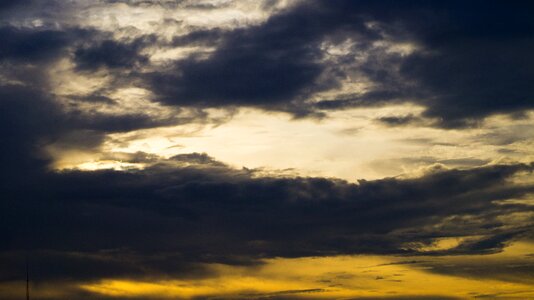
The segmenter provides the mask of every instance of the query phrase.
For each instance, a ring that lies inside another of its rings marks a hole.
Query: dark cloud
[[[202,154],[191,154],[160,161],[145,170],[120,172],[110,171],[50,173],[31,183],[31,189],[13,190],[2,202],[2,234],[4,241],[0,251],[15,260],[23,249],[45,260],[38,264],[54,264],[52,270],[42,273],[43,280],[83,279],[98,278],[107,272],[118,277],[181,276],[191,268],[198,270],[198,276],[204,275],[202,263],[217,262],[235,264],[249,264],[266,257],[291,257],[365,253],[384,254],[424,254],[405,246],[411,243],[421,244],[430,243],[436,238],[443,237],[480,235],[485,238],[437,254],[469,254],[498,252],[507,242],[532,232],[522,224],[502,224],[497,217],[515,212],[530,210],[528,206],[495,204],[496,200],[519,197],[533,191],[534,187],[514,184],[507,179],[517,173],[532,170],[532,165],[495,166],[465,171],[452,170],[407,180],[388,179],[351,184],[344,181],[320,178],[267,178],[254,176],[254,171],[232,169]],[[12,271],[5,271],[4,278],[13,278]],[[450,222],[451,217],[464,220],[460,222]]]
[[[31,2],[30,0],[0,0],[0,12],[7,9]]]
[[[406,1],[400,4],[389,1],[314,1],[276,14],[261,24],[233,30],[212,29],[195,31],[173,38],[169,45],[218,46],[213,54],[200,53],[178,61],[166,68],[142,75],[146,86],[152,90],[157,101],[170,105],[202,107],[254,106],[272,110],[289,111],[297,115],[304,115],[323,110],[406,102],[415,102],[426,107],[423,116],[435,120],[429,126],[458,127],[474,125],[487,116],[497,113],[508,113],[515,116],[532,107],[534,91],[528,83],[533,76],[534,64],[530,54],[534,46],[530,37],[534,34],[534,25],[528,13],[534,9],[529,2],[518,2],[512,5],[499,1],[474,1],[467,4],[462,1],[448,1],[444,3],[421,1]],[[132,71],[148,63],[148,58],[142,52],[145,46],[157,43],[154,36],[125,41],[101,38],[81,43],[74,52],[74,60],[79,70],[93,71],[102,67]],[[0,58],[34,61],[48,58],[72,38],[64,32],[51,30],[36,30],[6,27],[1,30],[8,43],[0,46]],[[373,86],[364,93],[342,96],[338,99],[325,99],[314,104],[307,100],[318,91],[335,90],[346,77],[368,79]],[[404,55],[375,46],[375,42],[409,43],[418,46],[414,53]],[[354,43],[346,54],[330,55],[323,45],[339,45],[347,40]],[[386,117],[379,121],[392,126],[419,123],[416,118],[398,117]],[[133,5],[144,5],[142,1],[129,3]]]
[[[6,187],[36,171],[40,170],[48,164],[49,160],[41,155],[40,147],[50,141],[61,130],[59,118],[59,107],[53,104],[50,98],[36,90],[21,86],[0,86],[0,144],[0,164],[2,165],[0,185]]]
[[[215,166],[226,167],[226,165],[214,159],[205,153],[190,153],[186,154],[182,154],[176,155],[170,158],[172,160],[180,162],[197,164],[198,165],[210,165]]]
[[[102,67],[106,67],[112,69],[120,68],[125,69],[132,69],[140,65],[144,64],[148,61],[147,57],[139,53],[141,49],[146,41],[143,39],[138,39],[129,43],[124,43],[112,40],[104,40],[91,45],[87,47],[77,49],[74,54],[75,54],[74,60],[78,70],[88,70],[93,71]]]
[[[222,8],[231,6],[234,2],[232,1],[212,2],[212,3],[205,1],[197,1],[175,0],[160,0],[156,1],[150,0],[106,0],[107,3],[121,3],[136,7],[148,7],[157,6],[162,7],[166,9],[171,9],[182,8],[198,10],[209,10]]]
[[[65,111],[49,92],[44,91],[47,87],[46,82],[40,86],[30,82],[29,85],[0,85],[0,141],[2,145],[0,152],[0,160],[2,167],[0,184],[8,186],[19,179],[29,175],[30,173],[43,171],[51,161],[49,157],[43,154],[43,149],[48,145],[55,143],[67,149],[95,149],[99,147],[106,133],[123,132],[143,128],[155,127],[177,123],[181,121],[173,117],[159,119],[140,114],[126,114],[118,115],[98,113],[87,114]]]
[[[534,23],[528,12],[534,8],[529,2],[475,1],[468,3],[461,1],[434,2],[424,1],[405,1],[401,4],[390,1],[319,1],[298,5],[276,14],[261,24],[232,30],[212,29],[197,30],[175,38],[165,46],[174,45],[218,46],[213,54],[199,53],[178,61],[168,67],[141,75],[147,87],[152,90],[157,101],[170,105],[202,107],[249,106],[261,107],[265,109],[289,111],[299,116],[331,109],[341,109],[357,106],[371,106],[405,102],[415,102],[426,107],[423,116],[434,120],[426,125],[457,127],[475,125],[489,115],[497,113],[508,113],[516,117],[523,111],[532,108],[534,91],[528,81],[533,77],[534,63],[530,53],[534,46],[531,37],[534,33]],[[157,43],[153,36],[130,40],[119,41],[108,38],[87,39],[75,47],[74,58],[78,70],[93,71],[102,67],[136,72],[138,67],[148,63],[148,57],[142,54],[145,47]],[[5,27],[0,30],[7,42],[0,45],[0,58],[30,62],[47,59],[74,38],[72,34],[55,30],[41,30]],[[315,104],[308,101],[315,92],[337,89],[346,77],[369,80],[373,85],[366,92],[341,96],[337,99],[323,99]],[[405,55],[376,46],[375,42],[410,43],[417,46],[415,52]],[[380,121],[391,126],[421,123],[414,118],[387,117]],[[339,45],[347,41],[353,41],[348,53],[331,55],[325,45]],[[144,1],[126,1],[131,5],[154,5]]]
[[[218,28],[213,29],[203,30],[196,30],[188,33],[184,35],[174,37],[171,42],[171,45],[176,46],[210,46],[214,46],[219,44],[222,40],[224,36],[225,32]]]
[[[81,44],[88,45],[96,45],[79,57],[81,66],[91,69],[104,64],[111,68],[117,67],[126,68],[129,62],[135,61],[128,51],[138,51],[151,37],[146,36],[124,43],[110,41],[98,42],[107,34],[91,29],[70,28],[54,30],[38,28],[4,26],[0,28],[0,34],[6,38],[5,42],[0,44],[0,63],[2,67],[0,74],[0,141],[2,145],[0,152],[2,167],[0,185],[5,186],[24,183],[26,177],[31,184],[30,175],[44,171],[51,162],[50,158],[45,155],[43,149],[52,144],[59,145],[65,149],[98,149],[107,133],[128,131],[143,128],[148,128],[180,123],[198,117],[202,119],[201,112],[188,118],[172,116],[156,118],[143,113],[125,112],[120,114],[102,113],[95,110],[86,111],[79,109],[74,105],[67,109],[53,93],[49,80],[49,68],[51,63],[66,55]],[[70,95],[66,97],[72,102],[90,102],[105,105],[116,105],[113,100],[103,95],[105,90],[88,95]],[[102,50],[107,44],[115,45],[99,54],[93,49]],[[123,56],[127,59],[115,62],[114,58]],[[129,53],[113,53],[113,50],[124,50]],[[92,65],[88,66],[90,58]]]
[[[423,115],[434,120],[433,126],[458,127],[473,125],[487,116],[496,113],[515,113],[532,107],[534,91],[528,83],[533,76],[534,61],[529,53],[534,47],[531,37],[534,33],[534,23],[528,12],[534,8],[529,2],[475,1],[468,3],[461,1],[434,2],[424,1],[405,1],[401,4],[390,1],[315,1],[275,15],[261,25],[225,32],[216,30],[196,33],[174,39],[179,43],[201,41],[207,37],[222,41],[216,51],[209,57],[192,57],[177,62],[172,69],[148,74],[148,81],[159,101],[173,105],[218,106],[233,105],[258,106],[268,109],[291,111],[299,115],[317,109],[339,109],[356,106],[384,105],[388,103],[415,102],[423,105],[427,108]],[[356,94],[343,99],[321,101],[315,106],[306,101],[314,92],[335,89],[346,76],[367,78],[374,86],[363,94]],[[326,42],[335,45],[349,39],[355,42],[349,53],[341,55],[335,60],[327,59],[321,45]],[[419,48],[414,53],[403,55],[373,46],[376,41],[412,43]],[[363,52],[368,57],[363,61],[355,59]]]
[[[387,126],[402,126],[416,124],[421,122],[421,118],[415,116],[410,114],[411,115],[401,116],[390,116],[378,118],[377,121]]]
[[[67,33],[63,31],[32,29],[7,26],[0,28],[0,34],[3,38],[3,42],[0,46],[0,61],[11,60],[22,63],[31,63],[49,59],[60,54],[58,50],[64,47],[69,43],[70,39]]]
[[[223,42],[209,58],[205,59],[194,57],[180,61],[169,71],[149,74],[148,80],[159,101],[175,105],[221,106],[230,105],[261,106],[267,108],[287,110],[293,100],[302,100],[313,91],[323,89],[323,85],[335,85],[335,82],[314,84],[326,67],[321,64],[322,54],[319,47],[323,37],[329,33],[348,29],[359,28],[360,32],[352,31],[356,37],[365,35],[367,40],[374,35],[360,22],[355,14],[345,16],[336,8],[324,11],[314,3],[272,17],[264,24],[222,33]],[[348,18],[355,18],[353,24],[347,23]],[[213,35],[218,33],[212,31],[203,34]],[[292,110],[305,109],[293,106]]]
[[[415,43],[424,49],[400,59],[394,55],[382,56],[378,53],[371,53],[371,58],[377,57],[379,63],[368,60],[360,70],[378,85],[374,90],[359,96],[357,101],[352,102],[357,105],[364,101],[396,101],[400,99],[419,102],[427,108],[424,115],[437,119],[440,126],[453,127],[472,125],[486,116],[496,113],[511,113],[533,108],[534,89],[526,83],[534,74],[534,61],[529,54],[534,47],[531,37],[534,33],[534,23],[527,12],[534,11],[534,6],[528,2],[474,1],[467,3],[460,1],[435,2],[423,1],[409,1],[399,5],[386,1],[372,3],[357,2],[372,18],[381,23],[386,32],[399,33],[394,39],[407,40]],[[399,66],[399,72],[390,66]]]
[[[531,109],[534,97],[534,89],[525,82],[534,75],[534,62],[528,54],[530,49],[534,49],[534,43],[525,37],[512,38],[506,37],[488,41],[483,40],[467,41],[460,39],[458,41],[450,40],[447,45],[439,45],[438,54],[420,55],[414,54],[403,63],[403,73],[411,80],[417,81],[420,87],[427,91],[423,96],[423,102],[429,109],[424,113],[428,116],[442,118],[442,125],[455,127],[469,124],[470,120],[477,120],[493,113],[509,113],[526,109]]]
[[[102,95],[98,93],[91,93],[93,94],[85,95],[69,95],[68,98],[73,100],[75,101],[79,101],[93,103],[114,104],[115,102],[114,100],[109,97]]]
[[[106,134],[114,132],[121,132],[143,128],[161,126],[167,124],[175,124],[180,121],[174,118],[155,119],[144,115],[136,114],[115,115],[97,114],[87,115],[68,112],[54,99],[53,95],[43,90],[48,85],[36,86],[34,82],[27,85],[0,85],[0,160],[2,167],[0,171],[0,185],[5,191],[18,189],[22,186],[32,186],[34,180],[40,180],[53,160],[43,150],[48,146],[53,144],[63,149],[92,150],[98,149],[104,140]]]
[[[147,62],[149,58],[139,53],[147,44],[155,41],[155,37],[150,35],[124,41],[111,40],[109,32],[101,32],[94,29],[72,28],[60,29],[46,29],[50,26],[36,27],[21,27],[5,26],[0,28],[0,35],[5,38],[5,42],[0,45],[0,62],[22,66],[26,64],[47,63],[57,58],[69,55],[70,48],[74,47],[73,59],[78,70],[94,71],[102,67],[113,69],[133,69]]]
[[[56,140],[61,134],[72,130],[74,126],[68,126],[61,107],[50,93],[47,77],[47,65],[62,55],[68,46],[76,40],[77,36],[83,37],[88,31],[78,29],[64,30],[46,30],[38,28],[17,28],[9,26],[0,27],[0,34],[7,39],[0,46],[0,62],[4,68],[0,72],[2,79],[0,83],[0,138],[2,146],[0,150],[0,160],[2,165],[0,185],[6,188],[26,183],[30,184],[35,175],[45,170],[51,159],[43,154],[42,148]]]
[[[362,9],[387,30],[396,30],[399,35],[395,40],[404,40],[410,38],[431,50],[428,57],[432,57],[440,64],[431,67],[427,65],[431,76],[428,80],[437,84],[446,79],[440,75],[449,72],[455,75],[463,75],[457,71],[464,71],[466,77],[454,78],[458,83],[466,82],[460,79],[486,79],[481,75],[492,76],[494,72],[484,74],[484,70],[497,70],[494,68],[507,67],[506,62],[521,58],[526,59],[524,48],[528,43],[528,36],[532,34],[534,26],[527,12],[533,8],[530,3],[515,1],[513,5],[500,1],[474,1],[467,3],[460,1],[435,2],[425,1],[407,1],[400,5],[392,5],[394,1],[361,1],[357,3],[352,3],[352,9]],[[489,66],[484,65],[488,57],[498,58]],[[532,70],[531,66],[527,64],[516,71]],[[473,89],[493,87],[475,85]],[[475,59],[470,60],[465,58],[475,58],[476,54],[482,55]],[[516,52],[518,56],[512,57],[510,52]],[[399,25],[397,29],[391,28],[392,24]],[[419,58],[422,53],[418,52],[415,56]],[[500,75],[507,79],[508,74]],[[407,65],[411,65],[412,61],[408,60]],[[483,49],[490,52],[482,52]],[[351,1],[340,1],[346,3]],[[450,63],[454,64],[446,67]]]

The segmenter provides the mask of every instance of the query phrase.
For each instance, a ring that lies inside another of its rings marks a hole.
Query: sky
[[[27,268],[31,299],[134,299],[534,299],[534,3],[527,1],[335,0],[0,0],[0,299],[25,299]]]

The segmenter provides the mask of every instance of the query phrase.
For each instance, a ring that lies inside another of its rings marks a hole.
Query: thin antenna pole
[[[29,291],[29,271],[28,258],[26,258],[26,300],[30,300]]]

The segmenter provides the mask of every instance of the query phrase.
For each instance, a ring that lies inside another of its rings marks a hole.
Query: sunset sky
[[[534,299],[534,1],[323,0],[0,0],[0,300],[25,299],[27,265],[31,299],[135,300],[160,299]]]

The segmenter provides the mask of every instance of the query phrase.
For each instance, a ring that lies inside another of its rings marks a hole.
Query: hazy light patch
[[[179,111],[172,108],[163,106],[156,102],[150,101],[150,91],[141,88],[131,87],[125,87],[117,90],[109,94],[109,97],[115,100],[116,104],[110,106],[102,112],[117,114],[133,114],[135,113],[150,116],[155,119],[163,119],[179,115]]]
[[[479,132],[472,139],[473,143],[480,144],[490,145],[493,151],[499,153],[499,159],[503,161],[518,161],[528,163],[534,160],[534,111],[524,111],[522,117],[513,119],[506,115],[495,115],[487,118]]]
[[[106,146],[113,151],[133,152],[142,151],[168,157],[175,154],[195,152],[206,152],[217,159],[239,167],[281,169],[296,169],[300,174],[314,176],[333,176],[354,179],[369,176],[358,172],[358,166],[363,161],[379,157],[396,146],[391,136],[375,134],[368,126],[377,127],[369,123],[369,113],[374,110],[364,110],[359,113],[340,112],[335,118],[329,118],[321,121],[311,120],[292,120],[287,114],[275,113],[268,114],[255,110],[243,110],[228,122],[215,127],[186,125],[174,128],[156,129],[138,133],[137,137],[132,133],[112,135],[112,141]],[[357,132],[355,136],[346,132],[355,128],[363,128],[362,132]],[[182,145],[174,149],[173,145]],[[116,147],[113,143],[121,146]]]
[[[73,166],[76,170],[77,169],[85,171],[90,171],[106,169],[120,170],[137,169],[142,169],[144,165],[135,163],[130,163],[118,161],[105,160],[102,161],[87,162]]]
[[[50,145],[45,148],[45,152],[51,157],[53,158],[52,168],[57,170],[68,169],[76,168],[77,166],[97,160],[101,153],[92,153],[88,151],[84,151],[68,149],[63,149],[54,145]]]
[[[141,88],[130,86],[118,86],[110,89],[111,77],[105,70],[101,70],[95,73],[81,73],[75,71],[73,63],[65,59],[59,62],[49,73],[53,93],[57,95],[57,99],[61,101],[67,111],[72,110],[88,115],[100,114],[117,115],[135,114],[152,116],[155,120],[181,116],[180,112],[186,112],[163,106],[156,102],[151,101],[151,95],[149,91]],[[109,98],[112,102],[92,101],[91,97],[100,96]],[[83,97],[87,97],[87,101],[79,101]]]
[[[323,102],[328,103],[328,101],[345,100],[351,99],[355,97],[355,95],[360,95],[372,89],[373,85],[371,81],[370,81],[364,77],[360,77],[348,75],[344,78],[339,79],[339,86],[334,90],[330,90],[316,93],[311,97],[310,102],[314,103]],[[328,111],[323,111],[326,113],[331,113]]]
[[[296,282],[286,282],[272,278],[256,278],[252,276],[230,276],[229,277],[201,280],[192,282],[188,281],[173,280],[157,282],[145,282],[122,280],[105,280],[100,283],[94,284],[82,285],[81,289],[94,293],[108,296],[121,297],[142,297],[165,298],[192,298],[201,296],[216,295],[235,295],[240,298],[239,294],[249,294],[258,291],[270,293],[281,290],[295,290],[307,285]]]
[[[408,105],[348,110],[333,112],[323,120],[305,119],[295,120],[285,113],[269,113],[252,109],[244,109],[237,112],[213,109],[204,111],[204,119],[180,125],[139,130],[108,135],[105,143],[101,148],[101,154],[118,152],[133,153],[140,151],[166,158],[179,154],[196,152],[206,153],[218,160],[238,168],[244,167],[262,169],[265,174],[274,174],[279,169],[281,173],[305,176],[322,176],[342,178],[351,181],[362,178],[373,179],[391,176],[417,177],[439,169],[456,168],[465,169],[491,164],[517,161],[513,157],[509,158],[498,150],[504,147],[486,143],[476,137],[493,132],[491,127],[457,130],[448,130],[418,126],[385,126],[376,121],[380,117],[395,115],[420,114],[421,107]],[[113,96],[119,99],[126,99],[116,111],[137,111],[144,106],[139,101],[143,102],[144,92],[133,89],[126,89]],[[154,116],[172,115],[173,111],[165,107],[158,108],[156,104],[147,103],[144,113],[151,115],[150,105],[154,105]],[[513,121],[508,119],[499,124],[500,128],[515,126]],[[532,181],[527,175],[522,180]],[[185,119],[188,112],[182,111]],[[515,144],[508,147],[514,150]]]
[[[389,46],[386,52],[391,53],[397,53],[401,55],[402,56],[406,56],[411,54],[421,49],[416,44],[410,43],[394,43],[387,46]]]
[[[89,94],[109,85],[112,78],[103,72],[87,74],[75,72],[73,62],[69,59],[66,58],[61,60],[48,70],[49,80],[54,94],[63,96],[68,95],[82,95]]]
[[[306,298],[320,298],[327,299],[349,297],[416,296],[442,296],[468,298],[476,296],[498,294],[502,293],[527,298],[534,296],[534,292],[528,283],[466,276],[453,276],[436,273],[433,269],[457,264],[461,266],[466,265],[475,270],[487,264],[518,264],[530,262],[529,256],[534,248],[530,243],[518,243],[506,249],[503,253],[488,255],[409,257],[375,256],[368,255],[300,258],[288,259],[281,258],[265,260],[263,265],[252,267],[243,267],[223,265],[210,265],[216,275],[208,278],[184,280],[142,281],[122,279],[104,279],[98,283],[81,284],[83,290],[106,296],[124,297],[185,298],[217,296],[235,299],[249,299],[254,297],[281,296],[298,296]]]
[[[417,248],[418,251],[425,252],[439,251],[452,249],[458,246],[462,243],[469,240],[478,238],[476,237],[447,237],[445,238],[438,238],[433,241],[430,245],[422,245],[418,247]]]
[[[354,55],[355,53],[352,53],[353,48],[356,44],[356,42],[351,39],[346,39],[345,41],[336,44],[325,41],[321,43],[320,48],[327,56],[333,56],[331,57],[350,55],[348,54]],[[361,55],[361,53],[356,53],[356,56],[357,55]]]
[[[103,148],[110,153],[117,152],[134,153],[138,151],[155,154],[162,157],[167,158],[180,153],[189,153],[192,151],[183,151],[186,147],[184,143],[196,138],[199,138],[207,125],[191,123],[173,127],[165,127],[141,130],[125,133],[110,134],[108,139],[104,144]]]
[[[514,198],[501,201],[497,201],[497,203],[505,205],[510,204],[514,205],[514,204],[530,206],[534,206],[534,193],[530,193],[532,194],[528,194],[523,198],[519,198],[521,199]]]
[[[162,49],[156,49],[150,57],[151,62],[155,64],[162,64],[169,61],[176,60],[184,59],[188,57],[193,54],[195,54],[196,59],[200,53],[204,53],[208,57],[210,53],[214,51],[216,48],[206,47],[178,47],[180,48]]]
[[[218,28],[232,29],[260,24],[266,20],[272,15],[297,3],[299,1],[279,1],[269,6],[269,0],[261,1],[252,0],[224,1],[146,1],[131,5],[117,1],[94,1],[74,0],[72,1],[36,1],[27,5],[24,10],[17,10],[6,16],[5,22],[18,27],[37,27],[57,29],[72,27],[79,27],[92,28],[102,31],[111,33],[117,38],[125,37],[133,38],[149,34],[153,34],[163,38],[169,39],[176,35],[185,34],[192,30]]]
[[[53,93],[59,96],[64,102],[65,108],[88,113],[110,113],[119,114],[139,112],[145,113],[150,111],[160,113],[163,111],[158,103],[151,102],[149,96],[149,91],[140,88],[132,87],[117,87],[113,89],[109,89],[112,77],[104,69],[94,73],[75,72],[74,65],[70,60],[64,59],[54,66],[49,73]],[[95,93],[110,98],[115,103],[104,103],[88,101],[79,101],[73,100],[73,97],[80,97],[89,96]]]
[[[520,212],[512,213],[500,216],[497,219],[498,221],[503,222],[504,225],[501,227],[504,229],[512,229],[520,227],[521,228],[526,228],[534,226],[534,212],[531,211],[527,212]],[[514,203],[521,205],[529,205],[523,201],[522,203]]]
[[[162,9],[156,6],[135,7],[122,3],[116,3],[114,4],[85,6],[87,7],[79,13],[80,20],[83,25],[103,29],[109,29],[134,25],[136,29],[148,31],[152,22],[158,22],[161,18],[163,11]]]
[[[100,29],[114,31],[118,29],[132,27],[144,34],[154,33],[168,38],[179,33],[185,33],[192,28],[210,28],[219,27],[232,28],[248,26],[262,22],[267,19],[272,12],[264,9],[264,1],[184,1],[180,2],[158,3],[142,5],[129,5],[122,3],[92,4],[88,5],[77,1],[79,12],[78,22],[83,25]],[[276,9],[280,9],[287,5],[282,2]],[[166,20],[175,20],[173,24],[168,22],[163,26]]]

